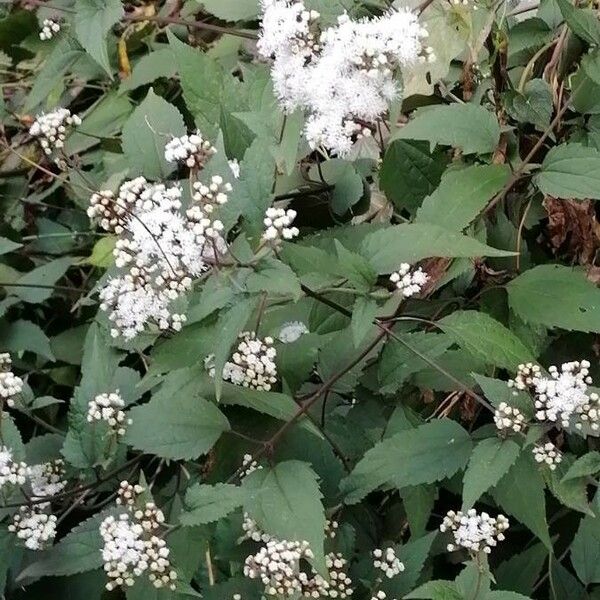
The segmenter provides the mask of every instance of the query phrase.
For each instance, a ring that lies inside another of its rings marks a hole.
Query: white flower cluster
[[[164,155],[167,162],[184,164],[190,168],[202,169],[208,161],[217,151],[210,141],[204,139],[200,132],[196,131],[195,133],[174,138],[165,145]]]
[[[562,461],[562,454],[552,442],[546,442],[546,443],[534,446],[532,452],[536,462],[546,464],[550,470],[555,470]]]
[[[469,509],[467,513],[451,511],[448,512],[440,527],[441,532],[452,531],[454,538],[454,543],[448,544],[447,549],[451,552],[460,548],[466,549],[471,553],[475,554],[479,552],[490,553],[492,547],[496,546],[497,542],[505,539],[504,533],[509,527],[509,520],[501,514],[494,518],[484,512],[478,514],[475,509]]]
[[[40,40],[44,41],[52,39],[61,29],[60,23],[57,22],[51,19],[45,18],[42,24],[42,28],[39,34]]]
[[[535,364],[530,362],[518,365],[517,373],[514,379],[508,381],[509,388],[514,388],[513,394],[517,395],[519,391],[528,391],[535,387],[535,383],[541,376],[541,368]]]
[[[263,234],[263,241],[270,244],[275,245],[279,244],[283,240],[290,240],[299,235],[299,229],[291,226],[297,214],[295,210],[270,207],[266,211],[264,221],[265,230]]]
[[[502,432],[506,432],[510,431],[518,433],[524,430],[527,424],[525,416],[523,414],[518,408],[509,406],[506,402],[501,402],[497,409],[495,410],[494,419],[495,424],[498,430]]]
[[[251,518],[249,514],[245,512],[243,515],[242,528],[244,533],[240,540],[251,540],[257,542],[266,543],[272,540],[272,536],[262,531],[255,520]]]
[[[140,508],[134,506],[137,489],[142,486],[131,486],[126,482],[122,482],[118,492],[123,498],[121,504],[125,504],[129,512],[116,516],[110,515],[103,520],[99,529],[103,541],[102,556],[104,563],[104,569],[109,579],[105,589],[110,591],[120,586],[133,586],[136,578],[146,573],[155,588],[167,587],[173,591],[176,587],[177,573],[171,566],[169,559],[170,551],[159,531],[164,522],[164,514],[150,501]],[[126,496],[130,491],[134,492],[132,497]],[[133,503],[128,501],[133,497]]]
[[[23,462],[15,461],[12,449],[5,446],[0,446],[0,492],[7,485],[19,486],[25,484],[27,477],[27,465]]]
[[[373,552],[374,559],[373,564],[376,569],[380,569],[386,576],[388,578],[392,578],[397,575],[405,569],[404,565],[397,557],[393,547],[388,547],[384,549],[375,549]]]
[[[380,590],[376,592],[374,596],[372,596],[371,600],[385,600],[387,599],[387,595],[386,594],[383,590]]]
[[[100,293],[101,309],[108,312],[113,325],[110,334],[131,339],[143,331],[148,324],[154,324],[161,330],[169,329],[180,330],[187,319],[185,315],[172,312],[171,304],[191,288],[193,279],[206,269],[206,258],[227,249],[220,233],[223,228],[222,223],[211,218],[216,204],[224,204],[231,187],[216,175],[208,186],[196,185],[192,205],[183,213],[181,200],[182,192],[178,186],[168,187],[162,184],[151,184],[142,177],[123,183],[116,198],[108,190],[92,195],[88,215],[99,222],[102,228],[119,236],[114,252],[116,266],[124,272],[108,281]]]
[[[34,465],[27,468],[27,475],[31,491],[32,498],[37,499],[50,498],[64,490],[68,482],[64,478],[65,473],[64,466],[64,462],[60,458],[50,462]],[[38,508],[47,508],[49,505],[49,503],[38,504]]]
[[[17,538],[23,541],[25,547],[31,550],[41,550],[48,546],[54,539],[56,532],[57,519],[55,515],[45,513],[40,506],[35,505],[33,506],[24,506],[19,509],[19,512],[14,515],[12,521],[8,526],[8,530],[12,533],[16,534]]]
[[[255,460],[251,454],[244,454],[242,462],[242,471],[240,475],[240,480],[243,480],[246,476],[255,471],[263,469],[262,465],[261,465]]]
[[[87,421],[90,423],[102,421],[108,424],[111,432],[117,437],[121,437],[125,434],[127,425],[131,424],[131,419],[128,419],[124,411],[125,403],[118,390],[114,391],[116,392],[99,394],[88,403]]]
[[[328,571],[328,580],[313,571],[311,573],[301,570],[301,561],[313,559],[314,555],[307,542],[285,541],[271,539],[254,555],[250,555],[246,560],[244,566],[244,575],[252,579],[260,579],[265,587],[264,594],[268,596],[287,597],[296,594],[306,597],[316,599],[324,597],[344,599],[352,595],[352,580],[345,574],[346,560],[339,554],[327,554],[326,559],[326,564]]]
[[[125,506],[129,508],[134,507],[139,496],[141,494],[145,491],[144,487],[138,484],[131,484],[124,479],[120,484],[119,488],[117,492],[116,504]]]
[[[277,368],[275,363],[276,351],[272,345],[274,340],[269,337],[262,339],[258,338],[254,332],[242,332],[239,337],[241,340],[230,361],[225,364],[222,375],[223,379],[237,385],[259,390],[269,391],[277,381]],[[209,373],[214,377],[214,366]]]
[[[325,537],[328,538],[333,539],[336,537],[338,528],[339,528],[339,523],[335,520],[326,519],[325,526]]]
[[[263,17],[258,49],[263,58],[273,59],[272,74],[275,89],[282,107],[290,113],[299,108],[308,111],[305,135],[312,148],[324,147],[341,156],[348,155],[357,136],[371,133],[366,124],[372,124],[387,111],[389,103],[398,96],[398,86],[394,79],[395,73],[401,68],[409,67],[426,58],[433,60],[433,53],[421,43],[428,33],[419,23],[417,16],[408,10],[391,10],[381,17],[370,19],[352,20],[345,14],[339,17],[337,25],[320,32],[319,13],[307,9],[301,0],[262,0]]]
[[[399,270],[391,274],[390,280],[406,299],[418,294],[429,279],[429,277],[420,267],[411,272],[411,266],[407,263],[401,263]]]
[[[14,374],[11,369],[12,367],[12,362],[9,353],[0,353],[0,401],[5,401],[8,407],[14,407],[15,403],[14,401],[15,397],[21,393],[23,389],[23,383],[22,379]]]
[[[38,138],[43,149],[46,155],[51,156],[55,151],[63,149],[66,135],[70,127],[81,125],[81,120],[77,115],[71,114],[70,110],[63,108],[59,108],[49,113],[38,115],[29,130],[30,135]]]
[[[279,333],[278,338],[282,343],[292,343],[298,340],[303,334],[309,333],[309,329],[303,322],[297,321],[288,322],[283,325]]]

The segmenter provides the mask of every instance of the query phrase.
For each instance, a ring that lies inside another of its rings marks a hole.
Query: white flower
[[[506,402],[502,402],[495,411],[494,420],[496,426],[498,430],[503,432],[510,431],[517,433],[523,431],[527,424],[525,417],[518,408],[509,406]]]
[[[110,429],[117,437],[121,437],[125,434],[127,425],[131,424],[131,419],[127,418],[126,414],[123,410],[125,403],[118,390],[112,393],[105,393],[97,395],[94,399],[90,400],[88,404],[87,421],[90,423],[102,421],[106,423]]]
[[[240,475],[240,480],[244,479],[248,475],[254,471],[263,469],[263,466],[258,464],[257,460],[254,460],[252,454],[244,454],[242,462],[242,471]]]
[[[140,494],[144,493],[145,488],[138,484],[130,484],[127,480],[122,480],[117,492],[116,505],[122,505],[130,509],[134,506]]]
[[[168,162],[185,164],[187,167],[200,169],[204,167],[206,163],[217,151],[215,147],[209,141],[204,139],[201,133],[197,130],[196,132],[190,135],[184,135],[180,137],[174,138],[166,144],[164,154],[165,158]]]
[[[44,41],[49,40],[60,31],[61,28],[59,23],[51,19],[44,19],[42,24],[42,28],[39,34],[40,40]]]
[[[508,386],[514,389],[512,394],[517,395],[519,391],[524,391],[534,387],[535,383],[541,376],[541,367],[530,362],[528,363],[518,365],[517,373],[514,379],[508,381]]]
[[[546,442],[546,443],[534,446],[532,452],[536,462],[546,464],[550,470],[555,470],[562,461],[562,454],[554,444],[550,442]]]
[[[481,551],[485,553],[490,553],[492,547],[496,546],[498,541],[504,541],[504,533],[509,527],[509,520],[501,514],[494,518],[485,512],[478,514],[475,509],[471,509],[464,513],[460,511],[449,511],[440,526],[440,532],[452,531],[454,539],[454,544],[448,544],[447,549],[451,552],[460,548],[464,548],[472,554],[476,554]]]
[[[307,327],[304,323],[299,321],[292,321],[284,324],[281,329],[278,336],[279,340],[284,343],[292,343],[296,341],[303,335],[310,332]]]
[[[390,280],[406,299],[420,293],[423,287],[429,279],[428,275],[423,271],[420,267],[411,272],[411,266],[406,263],[402,263],[398,271],[391,274]]]
[[[50,498],[59,493],[66,487],[67,483],[64,479],[65,472],[64,469],[64,463],[60,458],[54,461],[41,464],[37,464],[27,468],[27,475],[31,492],[31,496],[36,499]],[[41,508],[46,508],[50,503],[37,504]]]
[[[392,578],[397,575],[405,569],[404,565],[397,557],[393,547],[388,547],[384,549],[374,549],[373,554],[374,559],[373,564],[375,568],[380,570],[385,574],[387,578]]]
[[[13,450],[5,446],[0,446],[0,491],[7,485],[19,486],[25,484],[27,477],[27,468],[26,463],[14,461]]]
[[[284,209],[271,207],[266,210],[265,217],[263,221],[265,228],[262,239],[269,244],[276,245],[282,240],[290,240],[299,235],[299,229],[291,226],[297,214],[296,211],[290,209],[286,210]]]
[[[9,353],[0,353],[0,401],[6,401],[7,406],[12,408],[15,404],[14,399],[23,391],[23,382],[21,378],[17,376],[11,371],[12,363]]]
[[[164,515],[153,503],[147,503],[144,508],[131,514],[125,513],[117,517],[110,515],[103,520],[99,529],[103,541],[102,556],[105,571],[109,579],[106,587],[109,591],[121,586],[133,586],[135,579],[145,573],[156,588],[167,587],[173,591],[176,587],[177,573],[171,567],[169,559],[170,550],[163,539],[156,534],[164,521]]]
[[[59,108],[49,113],[38,115],[29,130],[30,135],[38,138],[44,152],[49,156],[55,152],[63,149],[66,136],[70,128],[81,124],[81,120],[77,115],[71,114],[70,110],[63,108]]]
[[[262,56],[273,60],[272,75],[275,91],[284,110],[291,112],[300,108],[308,113],[305,135],[312,148],[322,146],[342,156],[347,154],[358,137],[371,132],[363,123],[372,124],[386,111],[390,101],[396,98],[399,90],[394,78],[395,72],[401,67],[409,67],[423,59],[433,60],[433,54],[421,44],[427,33],[420,25],[416,15],[406,10],[391,10],[381,17],[354,21],[346,15],[339,17],[337,25],[320,32],[318,12],[307,10],[301,0],[262,0],[263,16],[258,49]]]
[[[26,548],[36,551],[44,549],[47,545],[53,541],[56,533],[56,528],[57,520],[56,516],[42,512],[41,506],[23,506],[19,510],[13,517],[12,523],[9,524],[8,529],[11,533],[15,533],[18,538],[23,541]]]

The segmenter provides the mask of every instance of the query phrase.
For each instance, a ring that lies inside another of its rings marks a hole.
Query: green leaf
[[[466,510],[472,507],[476,501],[505,475],[516,460],[520,451],[519,446],[513,441],[508,439],[504,440],[495,437],[484,439],[475,446],[463,478],[463,496],[462,511]]]
[[[355,348],[359,346],[373,326],[373,321],[377,313],[378,307],[375,300],[367,297],[358,297],[355,302],[352,313],[351,328]]]
[[[274,259],[265,259],[255,266],[255,268],[246,280],[246,288],[249,293],[268,292],[270,296],[290,296],[297,301],[302,295],[300,283],[296,275],[288,265]]]
[[[255,471],[244,478],[243,487],[248,496],[244,503],[244,509],[257,523],[260,528],[280,539],[308,541],[318,563],[324,564],[323,543],[324,539],[325,518],[317,476],[307,463],[293,460],[280,463],[271,469],[266,468]]]
[[[18,581],[33,579],[45,576],[66,576],[93,570],[103,566],[101,551],[103,543],[99,530],[99,526],[103,519],[110,514],[115,514],[114,508],[110,510],[97,514],[80,524],[67,534],[58,544],[47,550],[36,554],[36,560],[22,571],[17,577]]]
[[[108,57],[106,37],[108,33],[116,23],[118,23],[123,15],[123,8],[121,0],[77,0],[75,6],[74,26],[77,39],[86,50],[103,68],[112,78],[112,71]]]
[[[439,184],[448,161],[445,152],[438,150],[433,153],[429,153],[426,143],[401,140],[395,140],[387,148],[379,174],[379,184],[381,189],[395,206],[401,209],[406,208],[413,211],[420,205],[424,198],[433,192]]]
[[[256,0],[199,0],[205,10],[222,20],[231,21],[249,20],[257,16],[259,11],[259,6]]]
[[[428,365],[418,356],[408,348],[396,340],[391,339],[385,346],[378,369],[378,375],[382,393],[394,393],[400,388],[411,374],[415,373]],[[452,339],[448,336],[442,334],[421,332],[400,334],[403,340],[412,347],[433,360],[445,353],[452,343]]]
[[[219,402],[224,379],[220,376],[226,363],[229,360],[232,347],[245,326],[256,305],[256,298],[251,298],[239,302],[221,314],[218,321],[219,338],[215,341],[214,352],[214,362],[215,376],[214,381],[216,398]]]
[[[171,138],[183,135],[186,130],[182,117],[178,110],[150,89],[145,99],[134,111],[123,127],[123,149],[126,161],[132,173],[141,174],[149,178],[158,179],[164,179],[175,169],[175,165],[167,162],[164,156],[164,146]]]
[[[548,556],[548,549],[539,543],[532,546],[521,553],[510,557],[509,559],[499,565],[495,572],[497,582],[500,587],[519,593],[530,593],[538,578],[544,564]]]
[[[557,145],[549,151],[542,164],[541,169],[534,180],[543,193],[557,198],[578,199],[600,199],[600,152],[594,148],[573,143]]]
[[[597,516],[587,516],[581,521],[577,532],[571,546],[571,561],[577,575],[582,582],[587,585],[600,582],[600,515],[600,505],[599,498],[594,499],[594,508]]]
[[[121,92],[133,90],[139,87],[153,82],[160,77],[173,77],[177,71],[177,64],[172,50],[167,47],[163,47],[158,50],[142,56],[138,62],[134,65],[131,75],[122,82],[120,90]]]
[[[185,510],[180,517],[181,523],[185,526],[192,526],[214,522],[226,516],[244,503],[246,495],[243,489],[235,485],[219,483],[213,486],[197,484],[188,489],[185,498]]]
[[[0,323],[0,347],[5,351],[16,353],[23,351],[31,351],[50,360],[54,360],[54,356],[52,352],[49,339],[39,326],[28,321],[22,320],[19,320],[9,323],[5,321]]]
[[[336,214],[341,215],[345,213],[355,204],[360,200],[364,192],[364,187],[362,178],[352,164],[344,160],[338,159],[332,159],[322,163],[321,170],[323,177],[328,184],[335,186],[332,194],[331,203],[331,207]]]
[[[501,507],[531,530],[544,544],[547,548],[551,550],[551,543],[546,520],[546,507],[543,481],[537,466],[530,453],[525,452],[521,454],[509,471],[500,481],[493,491],[494,498]]]
[[[380,273],[391,273],[403,262],[414,263],[427,257],[461,257],[494,256],[498,257],[513,256],[515,253],[494,249],[472,238],[445,229],[437,225],[422,223],[396,225],[378,230],[367,235],[362,244],[362,254],[370,260],[372,266]]]
[[[551,89],[547,83],[541,79],[535,79],[527,82],[522,93],[515,90],[511,90],[505,94],[505,104],[507,111],[512,118],[522,123],[532,123],[542,130],[546,128],[549,124],[552,116],[553,108],[553,101]]]
[[[572,461],[571,455],[566,454],[561,462],[554,471],[542,467],[541,472],[549,491],[565,506],[588,515],[593,515],[587,496],[587,486],[588,482],[584,479],[578,478],[572,479],[565,481],[563,479]]]
[[[453,170],[446,172],[442,178],[439,186],[431,195],[426,198],[417,213],[415,222],[436,224],[449,231],[461,231],[469,225],[485,207],[490,199],[504,187],[510,175],[510,170],[507,165],[474,165],[461,170]]]
[[[577,8],[568,0],[555,0],[559,7],[562,14],[570,29],[579,37],[590,44],[596,45],[600,44],[600,25],[596,13],[591,9],[585,9]]]
[[[15,283],[27,286],[51,286],[61,279],[74,261],[73,257],[68,256],[53,260],[28,272],[17,280]],[[43,302],[52,296],[54,289],[43,287],[24,287],[14,286],[10,291],[20,297],[23,301],[35,304]]]
[[[433,580],[424,584],[404,597],[405,599],[428,600],[464,600],[463,595],[458,591],[455,583],[451,581]]]
[[[335,246],[338,257],[339,265],[330,270],[327,262],[321,263],[313,268],[321,268],[345,278],[354,286],[359,290],[368,291],[372,289],[377,280],[377,274],[366,259],[360,255],[347,249],[341,242],[336,239]]]
[[[0,255],[3,255],[13,251],[18,248],[22,247],[22,244],[14,242],[7,238],[0,236]]]
[[[84,260],[84,264],[88,264],[105,269],[113,265],[114,261],[113,251],[117,241],[117,236],[106,236],[101,238],[95,243],[90,256]]]
[[[600,472],[600,452],[596,451],[592,451],[580,457],[571,465],[562,479],[562,482],[580,478],[586,478],[592,475],[594,475]]]
[[[586,278],[584,271],[559,265],[545,264],[529,269],[513,280],[507,285],[509,306],[526,323],[537,324],[550,328],[557,327],[569,330],[595,332],[600,330],[600,290]]]
[[[394,139],[412,139],[429,141],[432,146],[438,144],[461,148],[464,154],[470,154],[477,153],[482,154],[494,152],[500,138],[500,128],[494,113],[480,106],[469,104],[452,104],[450,105],[438,106],[419,111],[416,117],[403,127],[395,134]]]
[[[521,392],[515,395],[514,388],[509,388],[506,381],[492,378],[477,374],[473,374],[474,378],[483,391],[484,394],[494,408],[498,408],[501,403],[507,403],[508,405],[517,407],[527,416],[533,416],[534,409],[532,400],[527,393]]]
[[[529,597],[515,592],[509,591],[505,591],[498,590],[489,592],[485,597],[485,600],[531,600]]]
[[[476,311],[456,311],[437,322],[438,326],[449,335],[453,337],[456,343],[470,353],[488,363],[514,371],[520,363],[531,361],[533,357],[529,349],[509,330],[500,323],[485,313]]]
[[[125,442],[137,449],[165,458],[174,459],[195,459],[209,451],[223,433],[230,429],[228,420],[215,405],[200,397],[192,382],[182,385],[174,395],[174,390],[164,388],[158,391],[148,403],[131,409],[128,413],[133,422],[128,428],[125,438]]]
[[[459,424],[447,419],[442,419],[419,426],[415,429],[403,431],[378,443],[364,455],[352,472],[342,483],[342,489],[345,494],[345,503],[350,504],[357,503],[370,492],[385,484],[400,488],[438,481],[451,476],[466,465],[471,451],[471,443],[469,435]]]

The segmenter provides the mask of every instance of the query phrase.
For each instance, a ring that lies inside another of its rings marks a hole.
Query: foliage
[[[306,0],[292,26],[321,27],[378,17],[410,8],[430,35],[414,37],[421,62],[396,58],[390,41],[383,59],[366,50],[355,62],[371,72],[345,101],[350,104],[366,90],[382,93],[387,107],[373,120],[291,92],[296,77],[317,67],[323,51],[295,40],[284,61],[267,47],[260,13],[272,4],[293,11],[297,0],[189,0],[180,3],[109,0],[16,0],[0,5],[0,354],[0,398],[0,597],[16,600],[42,597],[271,600],[349,596],[358,600],[462,600],[591,599],[600,597],[599,401],[600,274],[596,259],[600,246],[596,201],[600,199],[600,16],[596,1]],[[135,522],[145,552],[157,552],[138,573],[118,579],[108,554],[115,523],[126,529]],[[266,554],[270,566],[290,560],[296,588],[288,595],[256,578]],[[131,273],[134,289],[157,292],[152,316],[143,292],[122,312],[106,290],[124,280]],[[333,145],[314,133],[319,121],[341,115],[347,127]],[[460,518],[469,537],[482,522],[488,528],[475,548],[459,541]],[[296,93],[327,90],[328,76],[306,78]],[[346,66],[336,85],[350,90],[354,71]],[[122,184],[140,177],[142,192],[126,195]],[[388,578],[374,560],[393,562],[399,571]]]

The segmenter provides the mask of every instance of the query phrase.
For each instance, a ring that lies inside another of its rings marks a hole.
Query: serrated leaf
[[[164,47],[141,57],[139,61],[134,65],[133,70],[130,76],[122,82],[120,91],[129,91],[146,84],[151,83],[161,77],[173,77],[177,70],[177,66],[174,55],[171,49]]]
[[[230,429],[228,420],[215,405],[200,397],[192,382],[184,385],[173,396],[173,390],[159,390],[147,404],[132,408],[129,412],[132,423],[127,430],[125,442],[137,449],[165,458],[174,459],[195,459],[209,451],[223,433]]]
[[[412,592],[405,596],[406,600],[410,599],[421,600],[464,600],[463,595],[458,591],[454,582],[441,580],[432,580],[424,584]]]
[[[54,290],[48,289],[44,286],[52,286],[62,277],[73,263],[74,259],[69,256],[56,259],[49,262],[28,272],[17,280],[15,284],[22,284],[25,286],[43,286],[39,288],[33,287],[11,287],[11,292],[20,297],[23,301],[35,304],[40,303],[50,298]]]
[[[0,347],[4,351],[16,353],[23,351],[31,351],[50,360],[54,360],[54,358],[48,337],[38,325],[24,320],[20,320],[9,323],[5,321],[0,323]]]
[[[87,264],[102,268],[107,268],[114,264],[114,260],[113,251],[115,247],[117,239],[116,236],[107,236],[103,237],[95,243],[90,256],[85,259],[84,263]]]
[[[571,455],[564,455],[561,463],[557,465],[555,470],[542,468],[541,471],[549,491],[565,506],[588,515],[594,515],[589,505],[587,494],[587,481],[583,479],[571,479],[566,481],[562,481],[572,461]]]
[[[308,541],[318,563],[322,566],[324,562],[323,544],[324,540],[325,516],[321,500],[322,496],[315,473],[307,463],[293,460],[280,463],[271,469],[264,468],[253,472],[245,477],[242,486],[247,495],[243,508],[258,524],[261,529],[280,539],[303,541]]]
[[[103,68],[112,78],[112,71],[108,57],[106,36],[113,26],[118,23],[123,15],[123,8],[121,0],[77,0],[75,6],[74,26],[77,39],[86,50]]]
[[[575,7],[567,0],[555,0],[562,14],[570,29],[579,37],[590,44],[596,45],[600,44],[600,25],[596,13],[591,9],[584,9]]]
[[[557,327],[569,330],[595,332],[600,330],[600,290],[591,282],[586,279],[584,271],[560,265],[545,264],[529,269],[509,283],[507,287],[510,308],[525,322],[542,325],[549,328]]]
[[[527,82],[522,92],[511,90],[505,94],[505,103],[506,109],[510,116],[519,122],[526,123],[532,123],[542,129],[546,128],[549,124],[552,116],[553,106],[552,92],[548,84],[541,79],[535,79]]]
[[[123,152],[132,173],[141,174],[148,178],[157,179],[164,179],[175,169],[175,165],[166,161],[164,154],[164,146],[171,138],[183,135],[186,131],[182,116],[176,108],[150,89],[144,101],[136,108],[123,127],[122,138]]]
[[[110,514],[115,514],[115,509],[109,509],[90,518],[80,524],[67,534],[59,543],[48,550],[36,554],[36,560],[22,571],[17,577],[18,581],[35,579],[45,576],[66,576],[93,570],[103,565],[101,550],[103,543],[99,530],[100,524],[104,518]]]
[[[600,152],[593,147],[574,144],[563,144],[556,146],[549,151],[542,164],[540,172],[535,177],[536,184],[543,193],[557,198],[578,199],[600,199]]]
[[[576,460],[568,469],[562,478],[562,482],[580,478],[585,478],[600,472],[600,452],[596,451],[591,451]]]
[[[185,526],[193,526],[214,522],[226,516],[244,503],[246,495],[241,486],[219,483],[213,486],[197,484],[187,490],[185,498],[185,510],[180,516],[180,522]]]
[[[266,259],[260,262],[246,279],[246,288],[249,293],[268,292],[270,296],[291,296],[295,300],[299,299],[302,294],[300,283],[296,275],[289,266],[278,260],[270,259]]]
[[[463,495],[462,510],[464,511],[472,507],[477,500],[503,477],[514,463],[519,455],[520,448],[514,441],[507,439],[503,440],[499,438],[487,438],[478,443],[473,451],[463,478]]]
[[[355,302],[352,312],[351,327],[354,344],[355,347],[358,347],[364,339],[368,332],[373,326],[373,321],[377,313],[378,308],[375,300],[367,297],[358,297]]]
[[[521,454],[509,471],[500,481],[493,491],[493,496],[497,503],[509,514],[525,525],[529,529],[542,541],[547,548],[551,550],[551,544],[546,517],[546,506],[544,490],[545,486],[537,466],[529,452]]]
[[[514,253],[496,249],[481,243],[473,238],[447,230],[437,225],[422,223],[398,225],[381,229],[367,235],[362,244],[361,253],[370,260],[372,266],[380,273],[390,273],[397,269],[402,262],[413,263],[428,257],[461,257],[494,256],[499,257],[514,256]]]
[[[469,435],[459,424],[447,419],[442,419],[419,426],[415,429],[400,432],[378,443],[364,455],[351,473],[342,483],[342,489],[345,494],[345,503],[352,504],[358,502],[367,494],[385,484],[389,484],[399,488],[437,481],[453,475],[467,464],[471,449],[471,443]]]
[[[446,173],[442,178],[439,186],[431,195],[424,199],[423,203],[416,216],[415,222],[436,224],[450,231],[461,231],[469,225],[485,207],[490,199],[504,187],[510,175],[510,170],[507,165],[474,165],[461,170],[453,170]]]
[[[597,516],[587,516],[581,521],[577,532],[571,546],[571,561],[577,575],[582,582],[587,585],[600,582],[600,503],[597,496],[593,506]]]
[[[548,549],[542,544],[538,543],[519,554],[512,556],[507,560],[499,565],[495,572],[496,579],[499,586],[508,590],[520,593],[530,593],[535,583],[538,579],[540,572],[548,556]]]
[[[412,139],[429,141],[432,146],[438,144],[461,148],[464,154],[477,153],[481,154],[493,152],[498,144],[500,133],[500,128],[494,113],[480,106],[469,104],[452,104],[419,111],[418,115],[396,133],[393,139]]]
[[[456,343],[472,354],[488,363],[514,371],[519,364],[533,360],[533,356],[530,350],[509,330],[500,323],[485,313],[476,311],[456,311],[437,322],[438,326],[449,335],[453,337]]]

